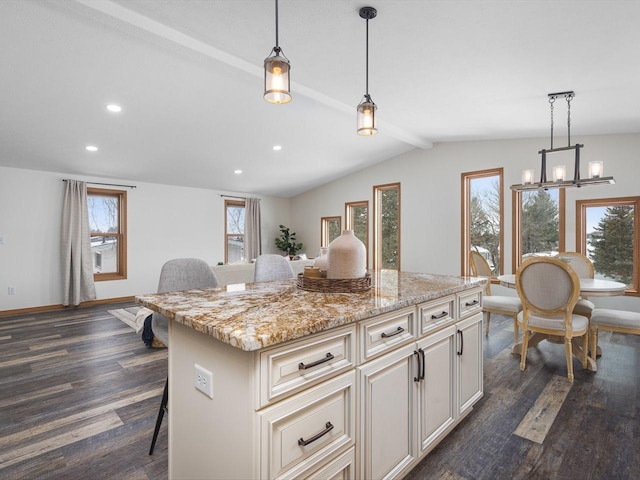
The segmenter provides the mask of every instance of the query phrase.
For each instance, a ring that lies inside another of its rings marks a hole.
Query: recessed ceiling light
[[[117,113],[121,111],[122,109],[122,107],[116,104],[110,104],[106,106],[106,109],[111,112]]]
[[[280,151],[282,148],[282,146],[280,145],[274,145],[273,148],[274,151]]]
[[[98,147],[92,145],[88,145],[87,147],[86,145],[86,150],[91,152],[95,152],[98,151]]]
[[[233,171],[235,172],[234,173],[238,175],[242,173],[242,170],[238,169],[237,169]]]

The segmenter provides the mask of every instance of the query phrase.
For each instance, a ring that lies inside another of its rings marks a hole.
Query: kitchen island
[[[169,475],[170,479],[253,478],[401,478],[459,422],[482,395],[482,279],[388,271],[373,272],[372,290],[353,294],[308,292],[297,288],[295,280],[229,286],[206,290],[139,296],[137,302],[169,317]],[[212,375],[212,397],[195,389],[196,367]]]

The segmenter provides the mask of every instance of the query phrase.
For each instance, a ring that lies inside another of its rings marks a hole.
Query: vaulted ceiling
[[[290,197],[354,171],[419,147],[426,149],[438,142],[549,136],[548,93],[574,89],[576,97],[572,104],[572,135],[640,132],[640,66],[636,51],[640,41],[640,1],[503,0],[376,0],[371,2],[344,0],[279,0],[279,42],[291,63],[292,103],[274,106],[263,101],[263,61],[276,42],[273,0],[0,0],[0,5],[0,89],[0,165],[73,174]],[[360,6],[375,6],[379,15],[370,22],[370,93],[378,106],[379,134],[373,137],[356,136],[356,107],[365,91],[365,21],[358,16]],[[556,133],[564,134],[566,106],[557,106]],[[116,115],[105,110],[106,104],[117,103],[124,109]],[[86,145],[97,145],[98,152],[86,152]]]

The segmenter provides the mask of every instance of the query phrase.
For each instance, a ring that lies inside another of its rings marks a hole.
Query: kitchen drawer
[[[418,320],[419,336],[422,336],[443,326],[456,320],[455,307],[455,295],[445,297],[418,305]]]
[[[353,367],[355,363],[355,324],[315,336],[261,352],[259,358],[260,388],[259,409],[281,398],[337,375]]]
[[[415,340],[415,307],[411,306],[395,311],[377,316],[359,323],[358,327],[359,355],[359,365],[373,358],[390,351],[403,344]]]
[[[325,480],[329,479],[334,480],[355,480],[355,447],[353,447],[335,459],[328,462],[326,465],[310,474],[306,474],[302,477],[308,480]]]
[[[340,450],[355,444],[355,369],[342,375],[282,401],[275,405],[259,412],[260,438],[261,478],[301,478],[305,472],[313,472],[327,465],[334,454]]]
[[[482,290],[476,290],[471,292],[458,294],[458,318],[462,319],[474,314],[482,310]]]

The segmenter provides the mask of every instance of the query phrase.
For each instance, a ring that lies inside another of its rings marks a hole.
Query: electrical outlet
[[[212,372],[209,371],[197,364],[195,364],[195,388],[200,391],[204,394],[213,399],[213,393]]]
[[[8,289],[8,295],[16,295],[16,287],[14,286],[9,286]]]

